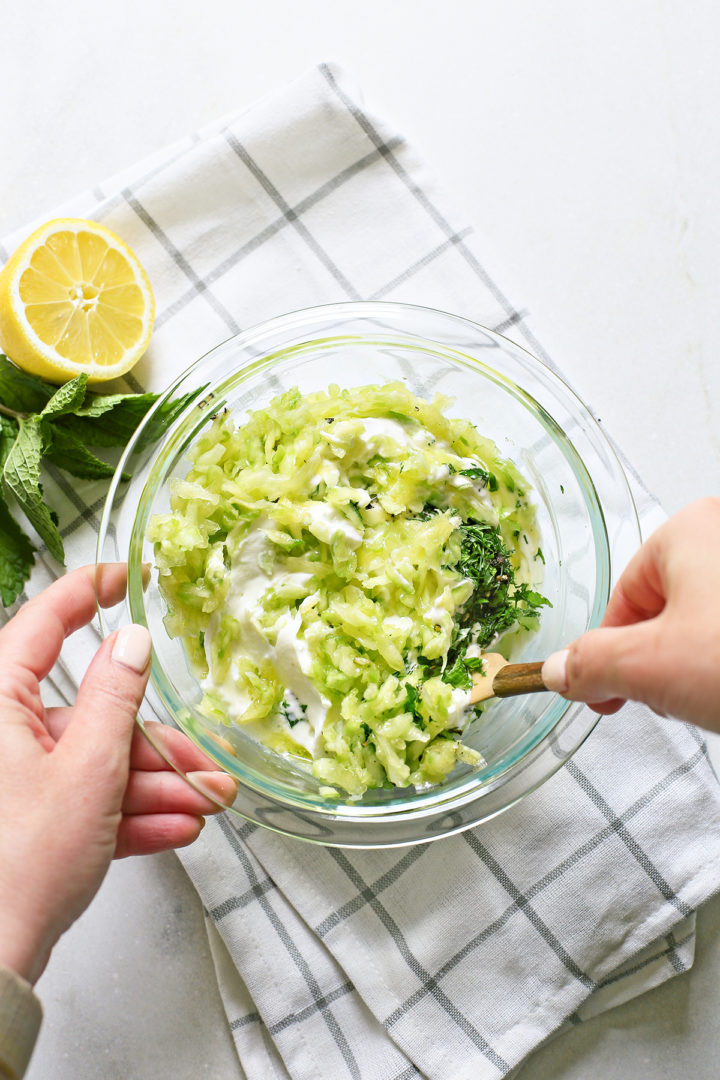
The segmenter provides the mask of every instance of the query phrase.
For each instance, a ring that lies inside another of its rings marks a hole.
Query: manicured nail
[[[569,650],[565,649],[551,654],[544,663],[541,671],[542,679],[549,690],[559,693],[563,693],[568,690],[567,665]]]
[[[150,633],[145,627],[136,624],[132,624],[122,628],[117,635],[112,651],[112,661],[140,674],[144,673],[150,659],[152,645]]]

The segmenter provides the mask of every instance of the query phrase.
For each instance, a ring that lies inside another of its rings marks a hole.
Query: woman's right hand
[[[643,702],[658,712],[720,732],[720,498],[707,497],[684,508],[653,533],[631,560],[614,590],[600,628],[591,630],[546,661],[542,671],[546,685],[570,700],[587,702],[602,713],[612,713],[628,699]]]

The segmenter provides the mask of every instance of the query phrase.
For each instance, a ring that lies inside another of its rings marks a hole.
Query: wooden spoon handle
[[[541,672],[543,661],[505,665],[494,677],[492,685],[494,696],[499,697],[506,697],[522,694],[546,691],[547,689],[542,679]]]

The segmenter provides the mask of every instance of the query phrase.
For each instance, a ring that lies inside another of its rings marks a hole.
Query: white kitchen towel
[[[242,1068],[249,1080],[356,1077],[368,1080],[491,1078],[507,1075],[536,1045],[567,1023],[576,1023],[692,966],[695,909],[720,886],[720,798],[701,736],[697,731],[632,706],[602,721],[582,749],[552,780],[511,810],[483,826],[431,846],[355,853],[292,842],[226,815],[211,821],[195,845],[179,854],[204,903],[219,983]],[[241,114],[231,116],[75,200],[61,212],[103,220],[137,250],[155,287],[158,314],[152,346],[123,384],[138,389],[161,389],[184,367],[227,336],[262,319],[307,305],[352,299],[387,299],[424,304],[455,312],[513,336],[553,367],[528,328],[525,314],[499,290],[479,259],[483,243],[450,211],[410,145],[364,109],[345,75],[324,64]],[[93,561],[104,487],[101,483],[73,484],[54,471],[46,483],[49,500],[58,509],[70,567]],[[98,639],[90,628],[74,637],[54,675],[56,692],[69,701]],[[663,519],[655,503],[634,477],[634,492],[646,532]],[[42,551],[28,595],[61,573]],[[31,226],[4,241],[6,257]]]

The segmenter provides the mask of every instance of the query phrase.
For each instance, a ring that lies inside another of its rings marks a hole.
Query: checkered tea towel
[[[243,1073],[251,1080],[279,1077],[301,1080],[491,1079],[506,1075],[547,1036],[689,968],[694,956],[694,910],[720,886],[720,799],[699,732],[630,705],[601,723],[577,755],[541,789],[485,826],[430,845],[394,850],[357,852],[319,848],[279,837],[226,815],[213,819],[193,846],[179,854],[204,904],[220,987]],[[190,362],[231,334],[261,320],[305,305],[359,298],[407,301],[449,310],[514,336],[550,364],[530,332],[521,309],[511,304],[481,263],[482,244],[446,205],[414,150],[386,124],[364,110],[348,80],[333,67],[322,65],[239,115],[234,115],[77,199],[62,212],[97,218],[115,230],[138,252],[156,289],[158,315],[151,349],[124,384],[159,390]],[[49,482],[72,567],[93,560],[103,484],[71,485],[57,473]],[[98,637],[89,629],[74,639],[55,677],[57,690],[70,699]],[[646,530],[663,517],[636,479],[635,494]],[[42,587],[60,569],[42,556],[30,592]],[[27,232],[25,228],[4,243],[8,253]]]

